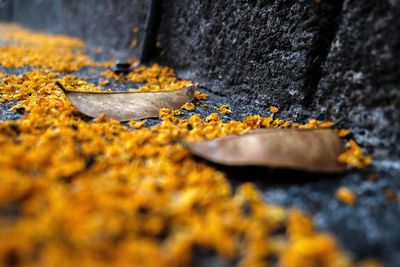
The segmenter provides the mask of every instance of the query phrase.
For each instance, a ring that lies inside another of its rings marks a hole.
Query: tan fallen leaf
[[[345,166],[338,161],[338,157],[344,150],[342,142],[334,130],[330,129],[260,129],[241,136],[227,136],[208,141],[194,142],[183,141],[183,144],[194,154],[213,162],[225,165],[238,166],[262,166],[278,168],[287,168],[315,172],[335,173],[345,171]]]
[[[188,86],[181,90],[161,92],[97,92],[75,91],[67,90],[61,83],[57,82],[56,83],[63,91],[77,110],[86,115],[92,117],[97,117],[102,114],[105,114],[108,118],[112,118],[121,121],[136,120],[154,117],[158,117],[160,108],[178,109],[185,103],[192,101],[197,86],[194,84]]]

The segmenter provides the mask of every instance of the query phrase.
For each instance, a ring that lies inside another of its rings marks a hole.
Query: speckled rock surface
[[[201,81],[210,90],[220,95],[228,97],[236,102],[238,109],[251,105],[254,111],[260,112],[274,104],[285,110],[302,106],[309,101],[308,96],[315,86],[322,54],[326,53],[336,25],[334,21],[340,12],[341,1],[324,1],[319,5],[312,1],[305,0],[297,1],[200,1],[181,1],[165,2],[163,22],[160,31],[160,42],[164,53],[163,60],[180,70],[181,75]]]
[[[343,8],[338,31],[334,39],[327,59],[323,65],[323,72],[315,97],[315,105],[311,108],[327,117],[336,120],[342,120],[342,124],[352,129],[356,136],[358,141],[374,153],[375,157],[400,159],[400,107],[400,19],[400,1],[386,0],[380,2],[364,0],[360,1],[346,1]]]

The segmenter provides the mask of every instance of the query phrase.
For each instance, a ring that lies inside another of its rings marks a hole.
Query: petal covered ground
[[[355,265],[350,256],[343,251],[333,235],[316,231],[311,217],[296,208],[290,209],[265,202],[254,184],[248,182],[233,190],[225,174],[195,158],[179,143],[180,139],[201,140],[232,134],[243,134],[255,128],[298,127],[310,128],[333,127],[332,123],[313,120],[303,125],[270,117],[248,116],[241,121],[221,120],[221,116],[232,112],[229,106],[207,107],[203,102],[208,96],[198,91],[194,104],[185,104],[182,110],[161,109],[159,122],[151,126],[142,121],[131,121],[126,124],[101,116],[92,120],[79,114],[54,82],[58,80],[70,88],[91,91],[112,88],[109,84],[124,83],[143,83],[140,87],[131,90],[148,91],[173,90],[182,88],[191,82],[176,78],[172,69],[158,65],[137,67],[128,77],[117,76],[106,68],[110,62],[94,62],[84,54],[85,45],[83,41],[69,37],[34,33],[15,25],[1,25],[0,65],[5,69],[21,69],[20,74],[0,73],[0,102],[16,101],[12,111],[23,113],[20,119],[0,122],[0,264],[8,266],[189,266],[195,262],[199,250],[216,255],[228,263],[237,266],[282,266],[286,267],[311,266],[345,267]],[[341,156],[341,160],[355,167],[363,167],[371,164],[371,159],[363,153],[354,141],[350,141],[348,151]],[[72,73],[83,68],[100,74],[103,79],[96,85]],[[187,115],[186,111],[196,111],[197,107],[208,108],[214,112],[205,118],[197,114]]]

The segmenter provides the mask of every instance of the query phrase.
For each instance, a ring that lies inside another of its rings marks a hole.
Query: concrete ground
[[[400,207],[399,202],[390,200],[385,197],[385,190],[390,189],[400,192],[400,162],[376,160],[371,168],[361,171],[351,171],[342,175],[319,175],[293,171],[275,170],[260,168],[255,168],[214,166],[226,174],[234,188],[245,182],[254,182],[262,192],[266,201],[270,203],[277,203],[289,207],[298,207],[310,213],[314,219],[318,229],[332,232],[336,235],[344,249],[350,252],[358,259],[375,258],[384,262],[386,266],[391,266],[395,267],[400,260],[400,228],[396,226],[400,218]],[[205,88],[200,88],[200,90],[209,94],[209,98],[204,102],[211,107],[227,103],[231,105],[233,115],[221,115],[225,119],[239,119],[252,113],[237,107],[229,98],[216,95]],[[341,186],[346,186],[356,193],[358,199],[355,205],[344,205],[335,198],[335,191]],[[200,266],[226,266],[227,263],[213,255],[199,253],[198,262]],[[10,120],[17,119],[23,115],[8,110],[15,103],[0,103],[0,120]],[[102,77],[86,69],[72,73],[91,82],[97,84]],[[29,69],[8,69],[0,68],[0,71],[9,74],[22,74]],[[212,112],[212,109],[198,106],[196,112],[205,116]],[[159,123],[159,119],[152,119],[147,122],[148,126]],[[116,81],[117,87],[123,90],[126,85]],[[192,112],[187,112],[188,116]]]

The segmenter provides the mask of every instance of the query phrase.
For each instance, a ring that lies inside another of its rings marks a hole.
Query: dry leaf
[[[105,114],[108,118],[112,118],[121,121],[136,120],[154,117],[158,117],[160,108],[178,109],[185,103],[192,101],[196,89],[196,85],[192,84],[181,90],[162,92],[97,92],[75,91],[67,90],[63,85],[58,82],[56,83],[63,91],[77,110],[86,115],[92,117],[97,117],[102,114]]]
[[[328,129],[260,129],[241,136],[228,136],[208,141],[196,142],[184,142],[185,146],[190,149],[192,153],[213,162],[225,165],[242,166],[261,166],[281,168],[288,168],[316,172],[324,172],[328,173],[341,172],[345,170],[345,166],[338,161],[338,157],[344,150],[342,142],[334,130]]]

